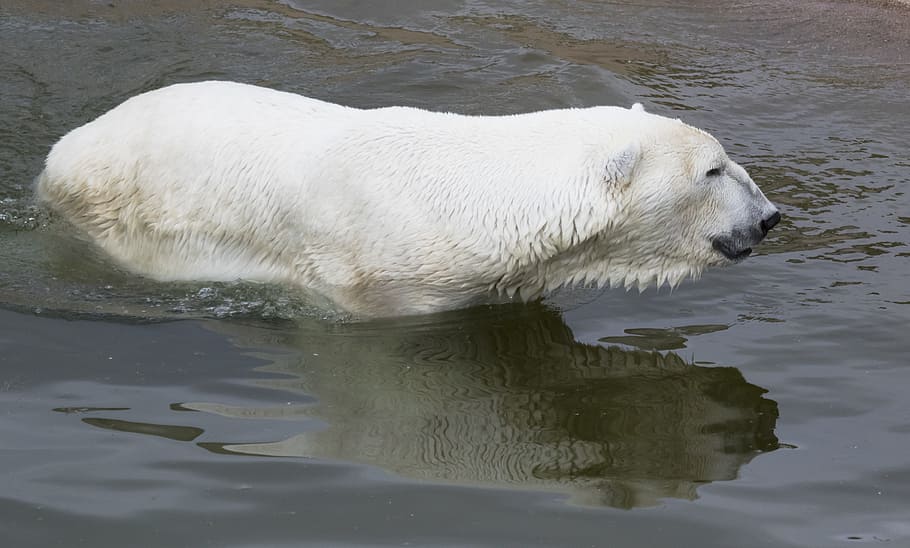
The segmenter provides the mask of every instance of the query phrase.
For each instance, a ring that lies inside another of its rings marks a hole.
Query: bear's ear
[[[636,141],[623,146],[608,157],[605,168],[605,180],[608,185],[616,185],[628,180],[640,156],[640,146]]]
[[[640,103],[634,103],[632,107],[631,106],[631,111],[636,112],[646,112],[642,104]]]

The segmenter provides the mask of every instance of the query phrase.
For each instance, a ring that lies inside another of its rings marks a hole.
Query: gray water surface
[[[910,363],[910,197],[910,9],[883,3],[835,1],[677,2],[296,2],[59,2],[4,0],[0,3],[0,485],[0,534],[8,546],[354,546],[363,545],[518,546],[835,546],[858,542],[910,547]],[[123,272],[32,202],[31,183],[55,139],[137,93],[167,84],[215,78],[244,81],[361,107],[401,104],[468,113],[501,114],[547,108],[642,102],[650,110],[711,130],[781,209],[785,218],[753,258],[670,291],[575,290],[559,292],[544,303],[499,306],[407,319],[351,323],[320,310],[285,288],[244,284],[160,284]]]

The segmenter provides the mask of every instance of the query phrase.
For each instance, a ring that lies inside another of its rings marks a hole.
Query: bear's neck
[[[520,255],[505,262],[507,274],[499,278],[490,290],[500,295],[525,300],[535,300],[559,288],[581,286],[637,288],[641,291],[652,285],[659,287],[665,284],[674,287],[687,277],[698,277],[702,270],[690,262],[671,255],[643,251],[636,243],[641,240],[634,233],[643,227],[632,228],[635,223],[626,218],[620,205],[611,215],[609,221],[591,233],[576,231],[549,239],[551,245],[546,245],[547,236],[540,235],[529,245],[539,250],[530,261],[527,255]]]

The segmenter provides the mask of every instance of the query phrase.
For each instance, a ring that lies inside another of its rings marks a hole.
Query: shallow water
[[[10,546],[252,546],[301,545],[832,546],[860,541],[910,547],[910,415],[906,402],[910,275],[909,129],[910,11],[882,3],[749,1],[724,10],[712,2],[354,2],[209,2],[195,8],[167,1],[113,3],[5,1],[0,6],[0,303],[0,529]],[[781,208],[785,218],[754,258],[668,292],[563,291],[542,305],[511,305],[394,321],[342,322],[281,288],[238,284],[156,284],[120,271],[32,203],[30,185],[54,139],[134,94],[166,84],[210,78],[237,79],[362,107],[402,104],[470,113],[506,113],[553,107],[642,102],[650,109],[712,131]]]

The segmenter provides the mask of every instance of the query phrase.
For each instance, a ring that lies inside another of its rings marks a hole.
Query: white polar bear
[[[160,280],[246,280],[296,285],[326,297],[355,315],[374,316],[426,313],[508,298],[535,299],[560,286],[582,283],[621,285],[675,284],[709,266],[733,263],[747,256],[781,216],[741,167],[729,159],[716,139],[679,121],[647,113],[638,105],[629,110],[615,107],[553,110],[510,116],[468,116],[402,107],[362,110],[244,84],[223,81],[175,85],[136,96],[93,121],[68,133],[52,148],[37,184],[38,197],[88,236],[127,269]]]

